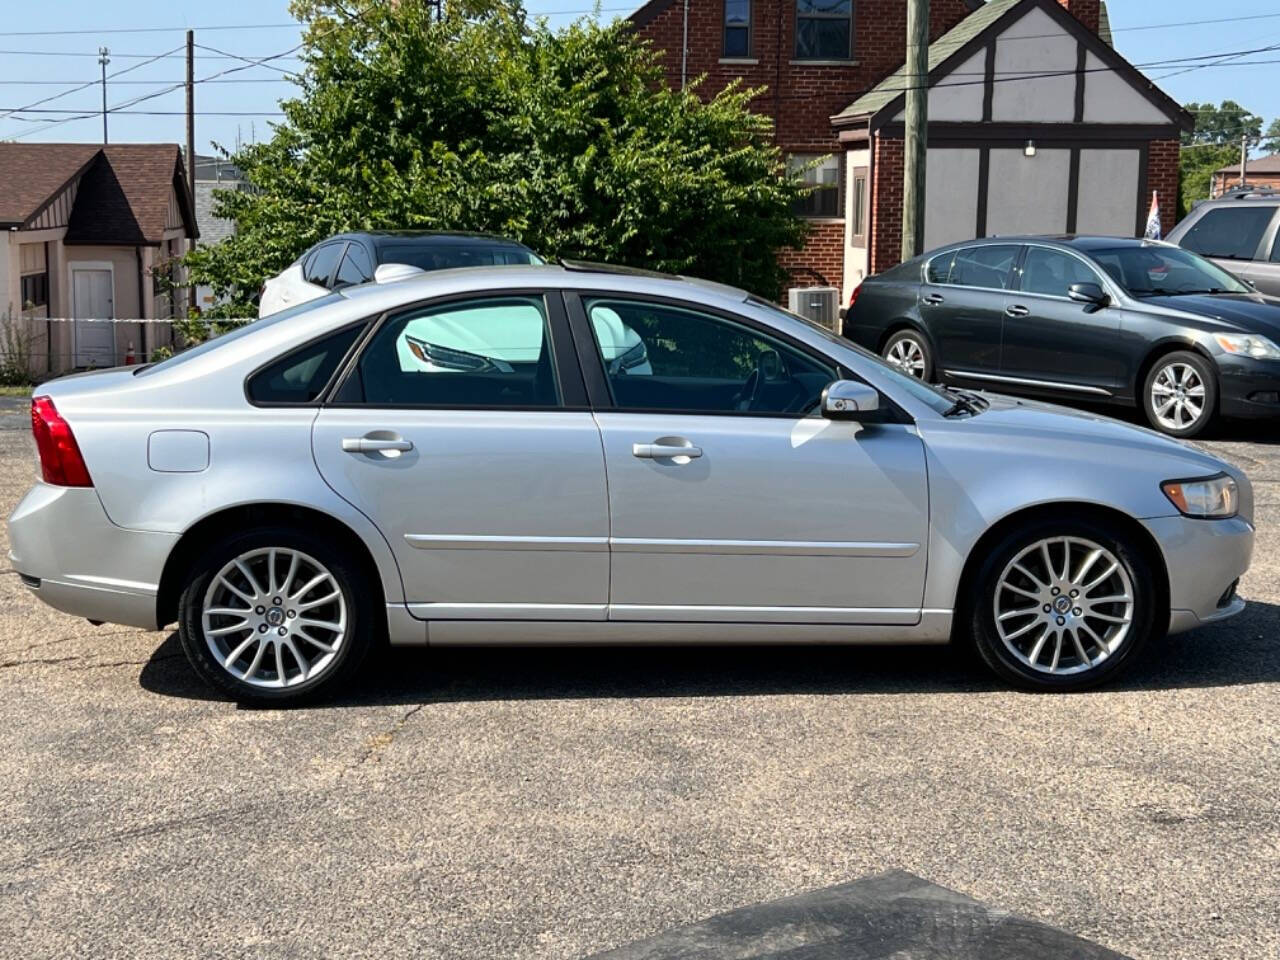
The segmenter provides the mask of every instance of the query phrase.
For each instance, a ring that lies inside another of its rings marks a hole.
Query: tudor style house
[[[925,247],[992,234],[1085,232],[1131,236],[1143,233],[1153,191],[1159,193],[1164,230],[1172,229],[1176,205],[1180,133],[1193,127],[1193,118],[1113,49],[1105,5],[1098,0],[932,0],[930,14],[928,134]],[[780,259],[792,272],[793,286],[834,285],[845,299],[867,273],[883,271],[901,260],[906,0],[651,0],[630,17],[637,31],[662,51],[667,81],[679,87],[705,75],[698,93],[708,97],[739,77],[747,86],[767,88],[754,105],[774,118],[777,143],[799,168],[824,157],[807,175],[818,186],[799,211],[812,221],[809,241],[803,251],[781,251]]]
[[[0,296],[0,318],[10,325],[21,323],[32,373],[39,378],[74,368],[112,366],[132,358],[141,362],[153,347],[173,342],[169,325],[88,322],[107,319],[164,319],[184,310],[185,295],[173,296],[161,278],[172,274],[171,260],[184,252],[187,239],[197,236],[195,212],[177,144],[13,143],[0,143]]]

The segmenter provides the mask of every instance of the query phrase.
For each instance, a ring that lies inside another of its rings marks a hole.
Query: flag
[[[1144,238],[1149,239],[1158,240],[1162,239],[1162,235],[1158,197],[1158,191],[1153,191],[1153,198],[1145,230]]]

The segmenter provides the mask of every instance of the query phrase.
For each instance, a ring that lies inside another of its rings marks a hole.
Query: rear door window
[[[953,285],[990,289],[1007,289],[1010,285],[1014,266],[1021,248],[1015,244],[991,244],[964,248],[956,251],[948,282]]]
[[[367,253],[358,243],[350,243],[339,267],[335,280],[334,287],[338,288],[365,283],[372,279],[372,270]]]
[[[1278,208],[1274,204],[1251,205],[1216,207],[1205,212],[1188,230],[1179,242],[1180,246],[1207,257],[1250,261],[1255,259],[1262,239]]]
[[[304,278],[309,282],[321,286],[328,287],[335,268],[343,250],[344,243],[330,243],[322,246],[310,257],[304,265]]]

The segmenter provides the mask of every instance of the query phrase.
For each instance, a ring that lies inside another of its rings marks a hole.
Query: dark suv
[[[1169,233],[1168,240],[1212,260],[1267,294],[1280,297],[1280,192],[1272,190],[1245,190],[1228,193],[1222,198],[1201,202]]]
[[[845,315],[844,335],[919,378],[1065,400],[1083,399],[1141,406],[1153,426],[1170,435],[1189,438],[1204,430],[1218,413],[1228,416],[1280,416],[1280,300],[1267,297],[1204,258],[1168,243],[1113,237],[1009,237],[958,243],[929,253],[866,280],[855,291]]]

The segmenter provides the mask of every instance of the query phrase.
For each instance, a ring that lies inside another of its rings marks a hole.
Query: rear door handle
[[[945,303],[945,298],[938,294],[931,294],[923,297],[923,302],[932,305],[939,305]]]
[[[703,454],[702,448],[689,444],[665,443],[651,443],[647,444],[635,443],[632,448],[633,456],[643,459],[669,459],[681,457],[691,459],[700,458]]]
[[[1027,317],[1030,313],[1030,309],[1025,306],[1019,305],[1011,305],[1006,308],[1005,313],[1011,317]]]
[[[341,447],[344,452],[361,453],[394,451],[401,452],[407,452],[413,449],[412,441],[401,439],[385,439],[365,437],[356,438],[342,438]]]

